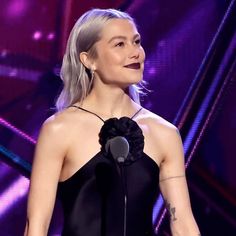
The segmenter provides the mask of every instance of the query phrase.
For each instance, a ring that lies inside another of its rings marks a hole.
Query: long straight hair
[[[129,20],[135,24],[133,18],[129,14],[113,9],[93,9],[83,14],[77,21],[74,26],[69,36],[63,61],[60,76],[63,82],[63,88],[56,102],[56,107],[58,111],[62,110],[67,107],[77,102],[82,102],[86,98],[89,93],[91,89],[92,77],[90,72],[81,62],[79,56],[81,52],[88,52],[92,57],[96,57],[95,43],[99,41],[101,36],[100,35],[103,28],[108,21],[112,19],[125,19]],[[131,98],[136,102],[140,104],[140,94],[143,93],[141,87],[142,80],[139,84],[130,85],[128,89],[128,93]]]

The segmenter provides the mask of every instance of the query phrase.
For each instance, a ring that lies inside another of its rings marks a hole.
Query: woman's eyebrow
[[[126,36],[116,35],[118,36],[114,36],[110,39],[109,39],[108,43],[111,43],[113,40],[118,39],[125,40],[128,38]],[[135,34],[133,37],[133,39],[140,37],[140,34]]]
[[[114,36],[107,42],[110,43],[114,40],[117,39],[125,40],[128,38],[124,36]]]

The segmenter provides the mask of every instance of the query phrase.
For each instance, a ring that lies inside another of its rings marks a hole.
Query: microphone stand
[[[127,204],[128,200],[127,195],[127,180],[125,164],[125,159],[127,158],[129,151],[129,145],[128,141],[125,137],[119,136],[117,136],[107,141],[106,146],[106,151],[110,151],[117,164],[117,168],[119,168],[120,172],[121,179],[124,197],[124,223],[123,236],[126,236],[127,226]]]
[[[128,201],[127,196],[127,186],[126,175],[126,171],[124,163],[124,157],[123,159],[122,157],[123,161],[119,161],[119,157],[117,160],[120,168],[120,171],[122,184],[124,196],[124,223],[123,236],[126,236],[127,226],[127,199]]]

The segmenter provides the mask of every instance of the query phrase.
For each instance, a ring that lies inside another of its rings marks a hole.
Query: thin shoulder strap
[[[81,107],[75,105],[72,105],[68,107],[75,107],[76,108],[84,111],[94,115],[104,122],[105,122],[105,120],[95,113]],[[133,119],[142,109],[142,106],[141,108],[129,119]]]
[[[104,122],[106,121],[100,117],[100,116],[95,113],[81,107],[75,105],[71,105],[71,106],[68,107],[75,107],[76,108],[84,111],[94,115]]]
[[[142,106],[131,118],[132,119],[142,110]]]

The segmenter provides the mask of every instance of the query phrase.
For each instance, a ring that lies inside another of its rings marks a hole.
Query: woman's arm
[[[65,131],[62,124],[54,119],[55,118],[51,118],[47,121],[46,121],[42,127],[36,147],[31,177],[27,211],[27,219],[24,236],[46,236],[47,234],[54,206],[58,182],[64,158],[66,154],[67,144],[67,137]]]
[[[173,236],[200,236],[199,230],[192,213],[189,196],[187,184],[185,174],[184,157],[182,141],[177,128],[173,127],[169,127],[164,138],[163,143],[164,151],[165,155],[160,167],[160,188],[165,201],[166,207],[169,213],[170,217],[170,221],[171,231]]]

